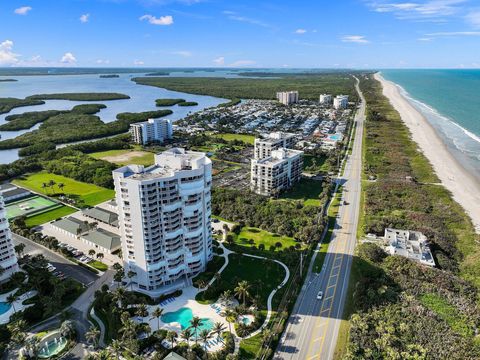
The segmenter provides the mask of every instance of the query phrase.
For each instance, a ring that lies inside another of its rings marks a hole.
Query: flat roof
[[[3,183],[5,184],[0,184],[0,192],[7,191],[5,190],[10,190],[18,187],[10,183]]]
[[[90,232],[83,236],[82,238],[91,242],[99,246],[110,250],[114,250],[120,247],[121,244],[119,235],[113,233],[103,229],[99,228]]]

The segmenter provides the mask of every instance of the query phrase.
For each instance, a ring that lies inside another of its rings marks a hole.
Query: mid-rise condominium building
[[[19,267],[17,261],[15,253],[10,230],[8,220],[6,216],[6,211],[4,201],[2,196],[0,194],[0,267],[4,269],[4,272],[0,276],[0,282],[7,280],[13,273],[19,271]]]
[[[290,133],[280,132],[272,132],[267,137],[262,139],[256,138],[254,144],[254,159],[262,159],[270,156],[272,151],[277,149],[284,148],[293,148],[295,141],[295,135]]]
[[[277,92],[276,96],[278,101],[285,105],[289,105],[295,103],[297,103],[299,99],[299,95],[298,91],[289,91],[287,92]]]
[[[192,277],[205,270],[207,262],[212,258],[211,205],[212,162],[204,153],[189,151],[179,148],[174,148],[155,155],[155,164],[149,167],[134,165],[122,167],[113,172],[121,235],[123,259],[126,271],[132,271],[136,274],[130,280],[137,290],[156,296],[188,285]]]
[[[251,165],[251,190],[261,195],[272,196],[278,195],[282,191],[291,187],[296,182],[300,180],[303,167],[303,151],[282,148],[271,151],[271,156],[260,159],[253,159]]]
[[[348,95],[338,95],[334,98],[333,103],[333,105],[335,109],[346,109],[348,106]]]
[[[172,122],[168,119],[149,119],[144,122],[135,123],[130,125],[130,132],[132,136],[132,141],[138,144],[146,144],[154,142],[158,142],[163,143],[164,141],[173,137]]]
[[[319,98],[319,100],[320,104],[324,105],[331,104],[332,102],[332,95],[328,94],[321,94]]]

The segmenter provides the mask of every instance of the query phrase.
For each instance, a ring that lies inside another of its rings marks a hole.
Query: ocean
[[[480,181],[480,70],[449,69],[445,70],[416,70],[380,70],[384,78],[393,82],[401,87],[401,92],[415,108],[421,112],[437,132],[442,139],[453,156],[471,173]]]

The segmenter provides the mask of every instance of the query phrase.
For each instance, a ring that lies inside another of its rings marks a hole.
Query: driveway
[[[62,271],[65,275],[74,279],[87,286],[99,278],[97,275],[73,263],[67,259],[53,251],[50,250],[26,238],[13,233],[12,236],[14,245],[21,243],[25,244],[24,254],[37,255],[42,254],[48,261],[60,271]]]

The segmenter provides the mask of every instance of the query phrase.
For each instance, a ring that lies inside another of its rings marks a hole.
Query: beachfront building
[[[286,105],[297,103],[299,99],[299,95],[298,91],[289,91],[285,92],[277,92],[276,96],[278,101],[283,104]]]
[[[319,98],[319,103],[322,105],[327,105],[332,103],[332,95],[330,94],[321,94]]]
[[[427,238],[423,233],[415,231],[403,230],[388,228],[385,229],[384,239],[387,244],[387,251],[392,255],[399,255],[421,263],[422,264],[430,266],[435,266],[435,262],[433,258]]]
[[[333,105],[335,109],[346,109],[348,106],[348,95],[338,95],[334,98],[333,103]]]
[[[290,133],[280,132],[272,132],[266,137],[261,139],[256,137],[254,144],[254,159],[262,159],[271,156],[271,151],[282,148],[293,148],[295,143],[295,135]]]
[[[204,153],[189,151],[179,148],[174,148],[155,155],[155,164],[149,167],[138,165],[125,166],[113,171],[114,182],[118,207],[123,259],[126,272],[132,271],[136,274],[130,280],[135,289],[155,297],[160,295],[189,285],[192,277],[205,270],[207,262],[212,258],[211,204],[212,162]]]
[[[291,187],[292,185],[300,180],[303,167],[303,151],[282,148],[271,151],[270,156],[259,159],[253,159],[251,163],[251,190],[258,194],[266,196],[276,196],[282,191]]]
[[[0,275],[0,282],[7,280],[11,275],[19,270],[17,259],[15,254],[14,247],[8,221],[6,213],[6,210],[2,194],[0,197],[0,267],[5,270]]]
[[[155,142],[163,143],[164,141],[173,137],[172,122],[168,119],[148,119],[147,121],[136,123],[130,125],[130,132],[132,137],[132,141],[138,144],[142,144],[142,145]]]

